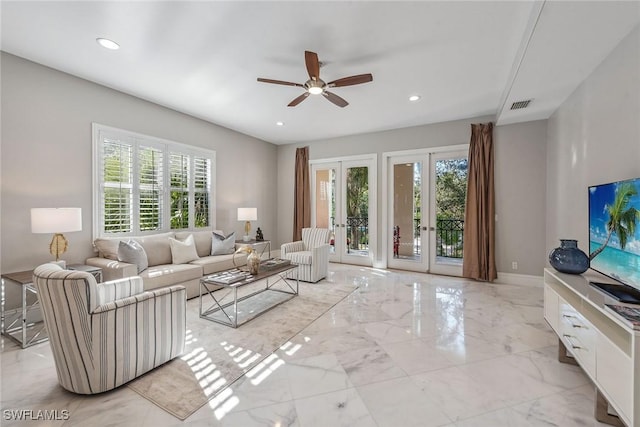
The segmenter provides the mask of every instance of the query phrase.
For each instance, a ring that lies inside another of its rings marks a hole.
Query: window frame
[[[216,184],[215,180],[216,162],[216,151],[210,150],[130,131],[96,123],[92,123],[92,159],[93,177],[92,181],[93,201],[93,238],[126,237],[140,236],[168,232],[210,230],[215,229],[216,215]],[[110,233],[105,231],[105,211],[103,207],[103,200],[105,184],[103,180],[104,156],[104,139],[113,139],[132,145],[132,189],[130,202],[131,206],[131,231]],[[189,199],[189,216],[187,228],[171,229],[171,182],[170,157],[172,153],[188,156],[190,171],[194,168],[196,157],[209,162],[209,187],[207,192],[195,187],[195,174],[190,172],[188,185]],[[140,147],[148,147],[162,151],[162,181],[160,191],[161,195],[159,215],[161,219],[160,228],[153,230],[140,231],[140,190],[139,151]],[[204,227],[195,227],[195,192],[208,194],[208,225]]]

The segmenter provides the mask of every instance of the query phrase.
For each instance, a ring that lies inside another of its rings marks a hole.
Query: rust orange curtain
[[[293,241],[297,241],[301,240],[301,234],[302,228],[310,227],[311,210],[310,189],[309,164],[309,147],[296,148],[295,170],[294,193],[294,213],[293,236]]]
[[[493,123],[471,125],[471,137],[469,151],[467,197],[466,201],[464,235],[463,262],[463,277],[484,281],[491,281],[497,279],[497,272],[495,262],[495,203],[494,180],[493,129]]]

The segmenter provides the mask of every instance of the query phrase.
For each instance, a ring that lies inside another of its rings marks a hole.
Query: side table
[[[81,264],[70,264],[72,265],[67,265],[66,269],[69,270],[83,271],[92,274],[95,278],[97,283],[102,283],[103,279],[102,269],[98,267]]]
[[[48,340],[47,332],[44,325],[44,321],[41,318],[40,306],[35,285],[33,283],[33,270],[4,274],[1,275],[2,289],[0,300],[0,332],[6,337],[14,341],[23,348],[25,348]],[[8,284],[21,287],[21,307],[14,313],[6,317],[5,306],[5,286]],[[35,295],[35,300],[30,304],[28,303],[27,294]],[[39,319],[33,320],[34,315],[39,315]],[[28,314],[32,314],[32,320],[28,319]]]

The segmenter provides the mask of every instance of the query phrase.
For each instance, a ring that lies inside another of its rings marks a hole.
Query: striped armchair
[[[292,263],[298,264],[298,276],[299,280],[315,283],[327,276],[328,272],[329,243],[330,230],[321,228],[302,228],[302,240],[281,245],[281,258],[291,260]]]
[[[186,330],[186,289],[181,286],[166,287],[150,292],[143,292],[142,278],[136,276],[98,284],[93,275],[86,272],[64,270],[56,264],[44,264],[34,270],[34,280],[48,333],[60,385],[71,392],[82,394],[95,394],[113,389],[180,355],[184,350]]]

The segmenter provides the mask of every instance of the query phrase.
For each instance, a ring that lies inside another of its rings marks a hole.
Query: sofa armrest
[[[295,252],[304,251],[304,243],[301,241],[296,241],[294,242],[286,243],[281,245],[281,253],[280,255],[283,259],[288,253]]]
[[[315,259],[321,259],[316,257],[322,257],[322,259],[328,259],[329,254],[330,250],[330,245],[328,244],[323,244],[312,249],[311,251],[314,258]]]
[[[150,291],[146,291],[141,293],[112,301],[99,305],[92,311],[92,314],[102,314],[112,311],[124,309],[128,306],[142,304],[149,300],[155,300],[161,304],[163,300],[170,300],[175,295],[180,301],[184,300],[186,305],[186,290],[185,286],[175,285],[173,286],[165,287]]]
[[[137,267],[135,264],[131,264],[105,258],[97,257],[87,258],[84,264],[96,267],[101,268],[103,275],[103,281],[110,281],[138,275]]]
[[[136,276],[125,278],[97,284],[97,291],[98,295],[97,306],[101,305],[135,295],[144,292],[142,277]]]

